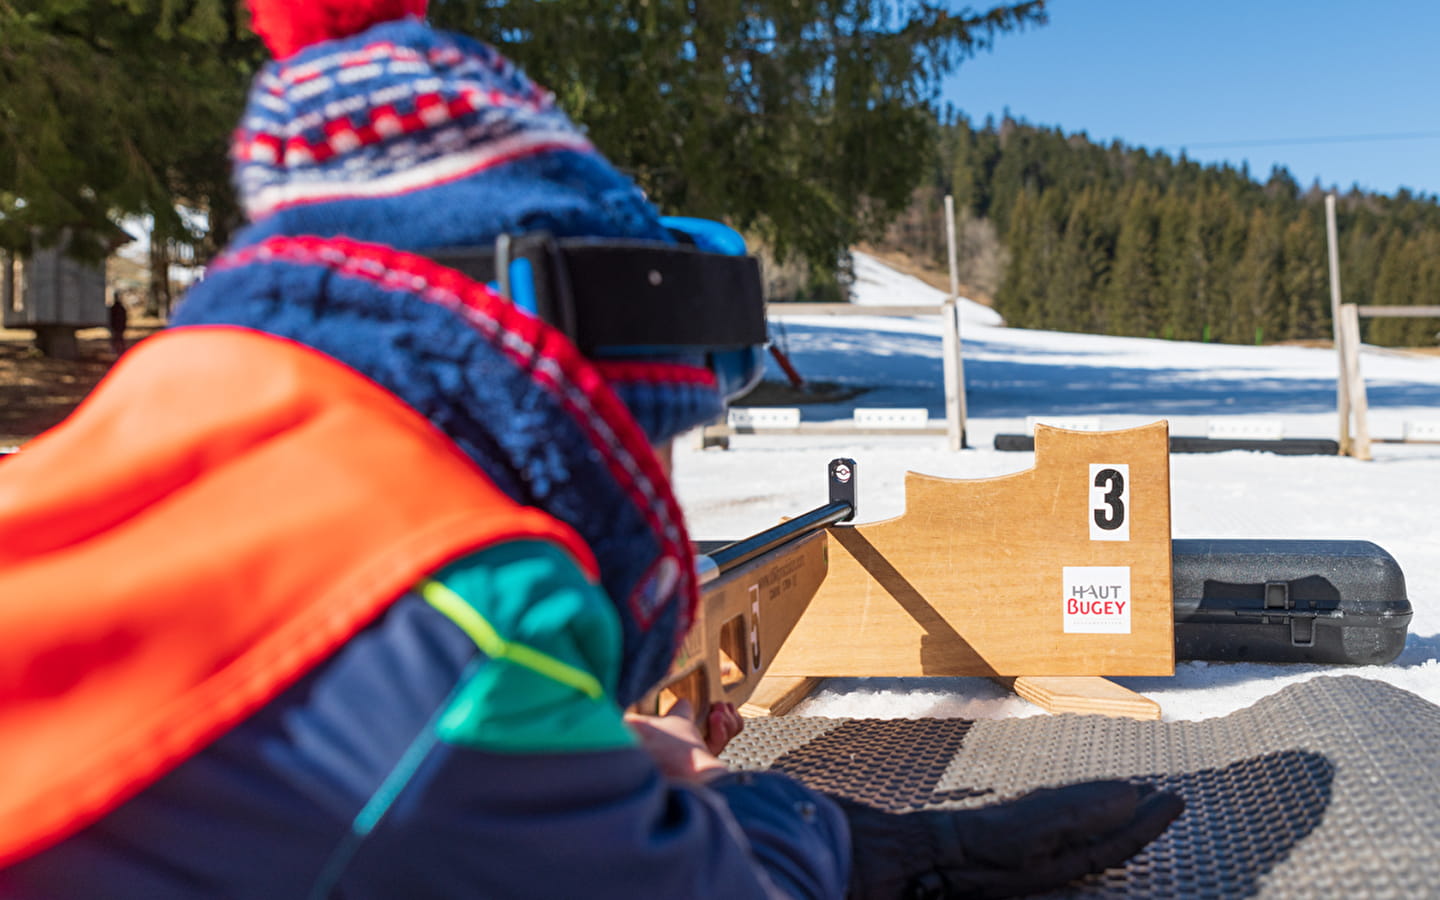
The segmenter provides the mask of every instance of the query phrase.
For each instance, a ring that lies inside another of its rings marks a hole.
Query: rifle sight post
[[[701,583],[707,583],[732,570],[782,545],[833,524],[852,520],[855,515],[855,498],[856,464],[852,459],[835,459],[829,463],[829,502],[825,505],[787,520],[781,524],[751,536],[716,549],[696,560]]]
[[[856,473],[858,468],[855,460],[846,458],[831,459],[828,468],[829,496],[830,504],[844,503],[850,507],[850,513],[835,521],[846,522],[853,520],[857,506]]]

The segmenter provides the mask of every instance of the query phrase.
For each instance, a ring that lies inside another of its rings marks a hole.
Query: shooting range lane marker
[[[1091,541],[1128,541],[1130,537],[1129,525],[1131,505],[1129,480],[1130,472],[1128,464],[1120,463],[1091,463],[1090,468],[1090,516],[1088,522]]]
[[[829,575],[769,669],[776,677],[1171,675],[1174,670],[1168,435],[1167,423],[1158,422],[1135,429],[1109,432],[1077,432],[1038,426],[1035,468],[995,478],[964,480],[907,474],[905,514],[890,520],[829,529],[833,541]],[[1055,614],[1064,590],[1064,567],[1122,567],[1128,570],[1128,631],[1066,633],[1064,616]],[[1129,540],[1091,540],[1096,511],[1109,523],[1126,523]],[[1101,479],[1097,505],[1090,502],[1097,475],[1106,470],[1129,477]]]

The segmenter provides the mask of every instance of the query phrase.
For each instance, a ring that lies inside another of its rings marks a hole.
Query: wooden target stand
[[[995,478],[966,480],[906,474],[906,511],[899,517],[874,523],[829,527],[829,572],[741,711],[748,716],[782,714],[804,698],[823,678],[867,676],[983,676],[1001,680],[1021,696],[1052,712],[1084,712],[1158,720],[1159,705],[1103,677],[1173,675],[1174,659],[1168,424],[1160,422],[1124,431],[1083,432],[1036,426],[1034,469]]]

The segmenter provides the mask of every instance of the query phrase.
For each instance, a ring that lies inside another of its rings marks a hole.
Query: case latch
[[[1265,584],[1264,605],[1265,610],[1284,610],[1290,608],[1289,595],[1289,582],[1268,582]]]
[[[1290,619],[1292,645],[1306,647],[1314,645],[1316,626],[1316,616],[1293,613]]]
[[[1288,620],[1290,627],[1292,645],[1303,647],[1313,646],[1315,637],[1315,614],[1299,612],[1293,608],[1290,596],[1288,582],[1266,582],[1264,594],[1264,610],[1267,622],[1277,623]]]

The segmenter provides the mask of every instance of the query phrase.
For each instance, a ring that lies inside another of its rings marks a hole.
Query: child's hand
[[[716,757],[692,720],[693,713],[689,703],[681,699],[665,716],[627,715],[626,720],[640,740],[642,746],[652,757],[663,774],[670,778],[697,783],[705,783],[728,771],[728,767]],[[728,729],[733,725],[722,711],[720,729]],[[735,727],[720,744],[721,748],[740,728]],[[711,707],[711,733],[721,733],[714,730],[715,709]],[[731,706],[730,715],[739,720]]]
[[[733,703],[716,703],[711,705],[707,717],[707,725],[705,743],[710,752],[719,755],[731,740],[743,730],[744,722]]]

